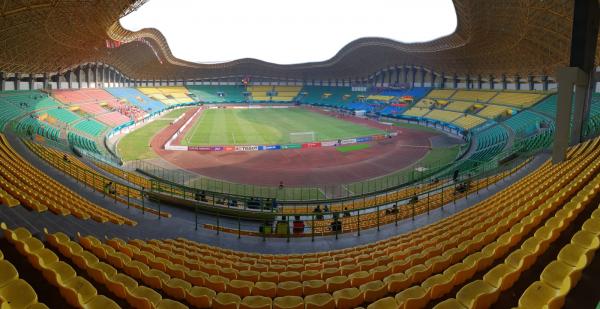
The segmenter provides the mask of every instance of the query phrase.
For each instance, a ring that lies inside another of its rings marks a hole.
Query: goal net
[[[289,137],[290,141],[290,143],[304,143],[313,142],[317,139],[316,138],[315,132],[291,132]]]

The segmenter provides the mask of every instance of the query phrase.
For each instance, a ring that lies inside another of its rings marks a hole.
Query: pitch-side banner
[[[205,146],[188,146],[188,149],[191,151],[210,151],[212,150],[211,148],[213,147]]]
[[[257,151],[259,150],[259,146],[251,145],[247,146],[235,146],[235,151]]]
[[[320,143],[322,147],[331,147],[336,145],[337,143],[337,141],[325,141]]]
[[[342,145],[349,144],[357,143],[357,139],[343,139],[345,140],[341,140],[341,143]]]
[[[316,148],[321,147],[321,143],[319,142],[309,142],[311,143],[306,143],[302,144],[302,148]]]

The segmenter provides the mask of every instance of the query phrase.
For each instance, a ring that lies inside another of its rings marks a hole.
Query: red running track
[[[167,151],[161,148],[173,134],[197,109],[188,110],[179,125],[169,126],[154,137],[151,144],[154,151],[163,159],[183,169],[202,175],[231,182],[256,185],[277,186],[282,180],[286,186],[300,186],[329,185],[354,182],[379,177],[406,168],[421,159],[430,149],[430,138],[440,134],[384,125],[372,120],[347,116],[341,117],[345,120],[385,130],[392,130],[399,133],[396,137],[380,141],[370,142],[371,148],[343,153],[338,151],[333,147],[251,152],[204,152],[182,151]],[[313,111],[333,115],[337,114],[313,108],[307,108]]]

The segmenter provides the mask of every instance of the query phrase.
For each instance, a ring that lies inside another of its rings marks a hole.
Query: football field
[[[353,123],[299,108],[265,108],[263,109],[210,109],[203,111],[200,117],[184,137],[180,144],[190,146],[226,145],[262,145],[285,144],[302,142],[334,140],[381,134],[385,133],[384,131]]]

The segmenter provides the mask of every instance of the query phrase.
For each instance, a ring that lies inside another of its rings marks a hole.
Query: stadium
[[[156,28],[128,29],[122,21],[161,0],[56,1],[52,0],[0,1],[0,308],[219,308],[252,309],[351,308],[600,308],[600,258],[594,258],[600,244],[600,53],[598,46],[599,2],[595,0],[529,0],[525,1],[451,0],[457,27],[446,36],[410,43],[383,37],[355,37],[327,60],[282,64],[248,57],[230,61],[194,62],[175,55],[175,41]],[[268,29],[239,32],[272,54],[284,40]],[[178,29],[185,40],[201,42],[201,47],[223,53],[231,49],[202,37],[202,32],[219,32],[219,26],[211,29]],[[372,6],[384,18],[409,18],[410,12],[395,12]],[[325,48],[295,39],[293,43],[300,52]],[[436,27],[439,20],[433,15],[418,17]],[[342,15],[328,10],[326,3],[310,10]],[[235,41],[243,54],[253,48]],[[235,16],[235,8],[218,14]],[[248,26],[240,19],[233,28]],[[274,9],[266,15],[284,14]]]

